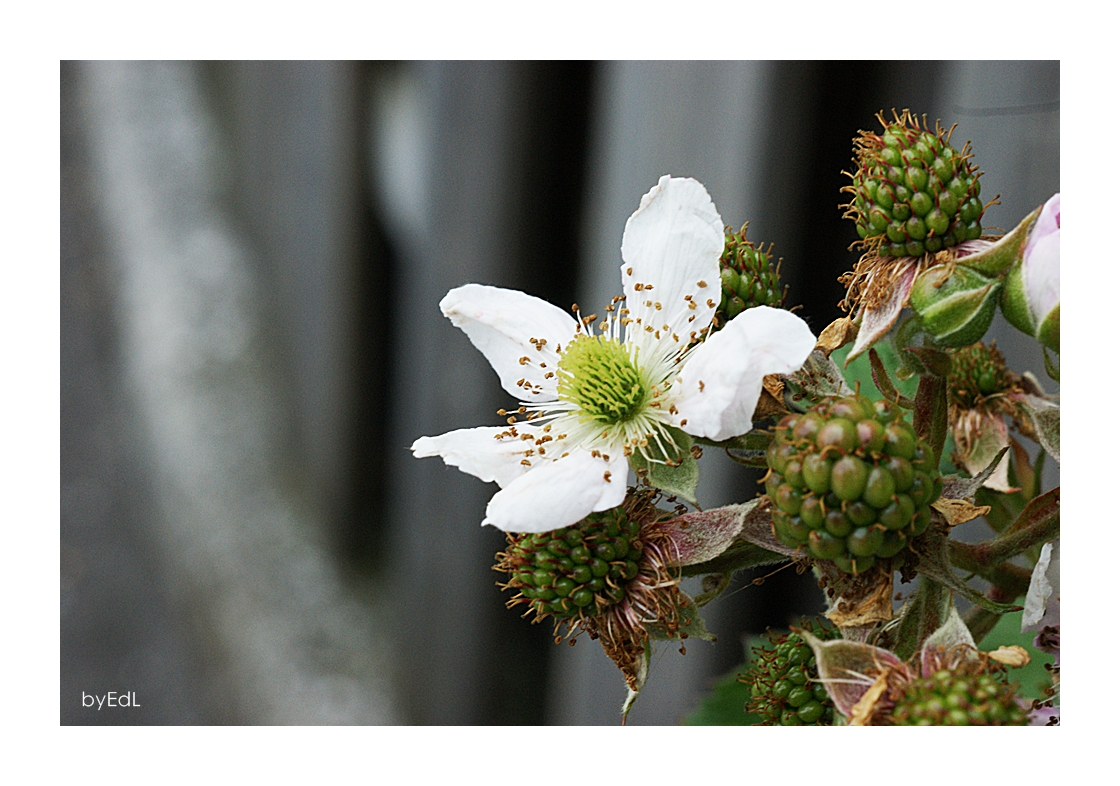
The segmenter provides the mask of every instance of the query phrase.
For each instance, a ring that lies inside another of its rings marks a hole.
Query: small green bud
[[[974,343],[983,337],[991,323],[999,300],[1000,283],[962,265],[946,264],[929,268],[918,276],[910,293],[910,305],[920,318],[923,330],[942,347],[962,347]]]

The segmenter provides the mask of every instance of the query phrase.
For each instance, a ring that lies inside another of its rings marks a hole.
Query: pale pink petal
[[[821,641],[807,631],[797,630],[798,635],[805,639],[813,649],[820,678],[836,707],[843,715],[848,716],[880,675],[888,668],[905,669],[903,663],[890,651],[867,644],[839,639],[828,641]]]
[[[520,400],[531,402],[556,400],[556,370],[560,352],[576,335],[577,323],[569,314],[547,302],[518,291],[474,284],[469,284],[450,291],[440,302],[441,312],[465,332],[474,346],[483,354],[497,373],[504,390]]]
[[[890,297],[873,308],[863,307],[859,330],[853,346],[848,355],[846,362],[850,362],[884,336],[896,322],[910,295],[918,270],[918,265],[916,260],[900,270]]]
[[[1035,324],[1040,324],[1060,302],[1060,193],[1056,193],[1044,204],[1036,220],[1024,249],[1023,260],[1023,284]]]
[[[547,532],[576,523],[592,512],[606,510],[622,504],[626,495],[628,463],[620,450],[608,460],[592,456],[589,451],[579,451],[558,460],[539,464],[497,493],[487,506],[486,517],[483,522],[508,532]]]
[[[709,338],[692,353],[681,372],[674,424],[690,434],[720,441],[751,430],[753,416],[765,374],[789,374],[800,368],[813,349],[816,340],[804,321],[788,311],[762,306],[746,310]]]
[[[655,345],[666,342],[658,351],[683,349],[691,342],[690,335],[708,327],[720,299],[719,259],[724,247],[724,225],[708,193],[700,183],[690,178],[672,178],[666,174],[641,200],[639,208],[627,221],[622,242],[622,285],[630,318],[635,321],[627,327],[629,339],[639,347],[639,354],[649,354]]]
[[[1060,232],[1055,232],[1038,239],[1024,257],[1023,270],[1023,281],[1030,309],[1037,322],[1041,323],[1060,302]]]
[[[1060,232],[1060,193],[1056,193],[1044,204],[1032,229],[1024,250],[1024,256],[1029,256],[1033,251],[1034,247],[1041,239],[1056,233]]]
[[[414,442],[411,448],[416,458],[440,456],[446,464],[488,482],[494,481],[504,488],[529,469],[520,462],[525,458],[526,444],[519,436],[510,436],[510,427],[480,427],[452,431],[436,437],[421,437]],[[518,434],[535,432],[526,424],[517,424]]]

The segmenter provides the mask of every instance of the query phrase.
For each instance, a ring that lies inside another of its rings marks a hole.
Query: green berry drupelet
[[[936,456],[926,441],[918,437],[898,406],[885,400],[873,402],[862,396],[826,398],[801,415],[791,414],[779,421],[766,457],[770,470],[764,483],[772,504],[772,517],[776,538],[790,548],[801,548],[818,560],[831,561],[844,572],[859,574],[871,568],[879,560],[896,558],[909,541],[926,531],[931,519],[930,504],[939,497],[942,484]]]
[[[994,343],[986,345],[981,342],[963,348],[951,353],[952,365],[947,381],[950,403],[954,406],[963,409],[974,409],[980,406],[985,399],[993,395],[1007,391],[1013,387],[1014,380],[1008,370],[1003,356]]]
[[[594,513],[576,525],[550,532],[533,534],[509,534],[507,551],[499,555],[497,569],[510,575],[507,587],[520,593],[510,600],[510,606],[527,602],[538,619],[550,615],[565,618],[593,615],[623,599],[628,583],[638,575],[643,549],[639,522],[628,519],[624,508],[616,508],[600,513]]]
[[[927,677],[911,681],[893,707],[889,720],[896,725],[978,725],[985,726],[1008,725],[1027,725],[1028,713],[1016,700],[1016,687],[989,673],[963,673],[942,669]]]
[[[815,658],[810,645],[795,633],[778,634],[769,631],[766,636],[769,645],[753,648],[751,661],[747,672],[738,679],[750,687],[750,698],[745,709],[762,717],[762,725],[832,725],[834,714],[833,705],[824,685],[817,681],[818,675]],[[826,629],[818,623],[806,626],[820,639],[830,639],[836,636],[835,629]]]
[[[783,307],[788,287],[783,288],[780,283],[780,260],[775,267],[771,265],[770,258],[773,246],[764,251],[746,239],[747,223],[737,233],[731,232],[729,227],[725,232],[725,248],[720,260],[721,300],[713,321],[713,329],[718,329],[746,309],[758,306]]]
[[[866,248],[876,250],[881,257],[916,257],[942,250],[981,236],[981,218],[985,209],[980,200],[980,174],[970,160],[968,144],[960,152],[950,145],[951,130],[947,133],[938,125],[932,133],[907,110],[890,122],[878,117],[884,128],[882,135],[864,131],[855,139],[857,168],[852,184],[844,189],[853,195],[845,216],[855,219],[857,232]]]

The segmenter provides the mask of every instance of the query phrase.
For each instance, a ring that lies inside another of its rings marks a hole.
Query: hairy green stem
[[[896,403],[903,408],[914,409],[914,402],[904,396],[895,388],[883,363],[875,349],[871,348],[868,353],[869,360],[873,382],[885,398]]]
[[[924,373],[920,378],[915,403],[914,426],[917,433],[929,443],[935,456],[940,457],[946,437],[948,425],[947,383],[944,377]]]
[[[949,540],[950,557],[954,565],[983,576],[991,571],[994,566],[1035,546],[1055,539],[1060,533],[1060,486],[1033,500],[1013,523],[1002,533],[992,540],[978,544],[968,544]]]

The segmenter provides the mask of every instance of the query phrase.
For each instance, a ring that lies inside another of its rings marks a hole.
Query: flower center
[[[564,351],[558,365],[558,398],[577,405],[581,413],[593,420],[605,424],[615,424],[629,420],[641,411],[647,400],[649,393],[638,370],[632,362],[628,348],[611,338],[584,335],[573,340]]]

